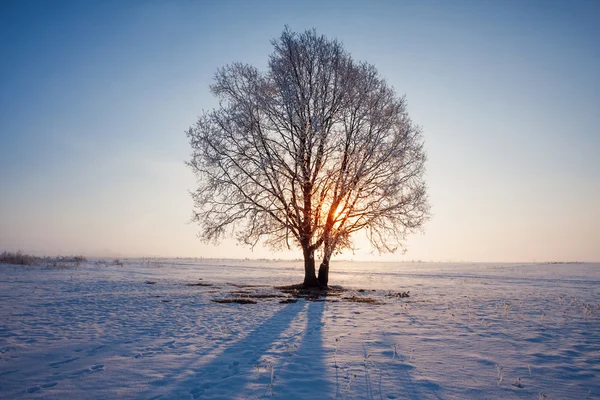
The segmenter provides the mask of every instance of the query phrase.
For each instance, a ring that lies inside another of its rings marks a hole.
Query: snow
[[[280,304],[281,298],[256,298],[257,304],[218,304],[210,300],[258,294],[280,294],[273,285],[288,285],[302,281],[302,262],[231,260],[154,259],[150,260],[125,260],[123,267],[93,260],[71,269],[0,265],[0,398],[89,399],[127,398],[146,399],[310,399],[573,399],[600,398],[600,264],[516,264],[370,263],[332,262],[330,284],[343,286],[348,292],[316,301],[302,299],[290,304]],[[376,305],[343,301],[343,297],[370,297],[384,304]],[[398,298],[389,294],[410,290],[410,298]],[[186,286],[191,283],[205,283],[213,286]]]

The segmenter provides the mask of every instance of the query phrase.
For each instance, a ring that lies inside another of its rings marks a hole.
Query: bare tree
[[[420,228],[427,218],[429,209],[423,177],[425,158],[420,129],[412,123],[407,113],[405,99],[397,95],[371,64],[354,61],[339,42],[318,35],[313,29],[297,35],[286,28],[279,39],[272,41],[274,48],[266,73],[249,65],[236,63],[217,70],[211,91],[219,100],[219,107],[203,115],[187,133],[193,152],[189,165],[197,176],[198,188],[192,194],[195,204],[193,220],[200,224],[200,237],[206,241],[217,241],[227,234],[235,234],[238,240],[251,246],[261,242],[274,248],[299,247],[303,251],[305,273],[304,286],[327,287],[330,257],[343,249],[352,247],[352,235],[364,229],[372,245],[381,252],[392,252],[401,247],[406,235]],[[318,278],[315,267],[315,252],[322,255]]]

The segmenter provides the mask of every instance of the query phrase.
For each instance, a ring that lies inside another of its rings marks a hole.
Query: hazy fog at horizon
[[[277,38],[287,23],[294,32],[312,28],[329,37],[340,39],[354,58],[374,64],[398,93],[406,95],[410,117],[423,128],[428,161],[427,178],[433,215],[423,234],[409,237],[406,252],[378,258],[359,237],[355,254],[347,252],[339,257],[358,260],[509,261],[600,261],[600,24],[600,2],[591,1],[303,1],[143,2],[3,1],[0,10],[0,250],[23,250],[41,254],[76,254],[118,256],[301,258],[301,251],[277,252],[259,246],[252,251],[228,239],[219,246],[202,244],[196,237],[196,226],[188,224],[193,208],[188,191],[195,188],[194,176],[184,164],[191,152],[184,132],[203,111],[218,106],[208,89],[217,68],[238,60],[265,69],[273,38]]]

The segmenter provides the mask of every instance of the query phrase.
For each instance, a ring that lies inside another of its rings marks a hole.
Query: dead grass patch
[[[278,298],[285,298],[289,297],[281,294],[251,294],[248,296],[254,298],[259,299]]]
[[[211,301],[216,303],[225,304],[229,304],[233,303],[238,304],[256,304],[258,303],[254,300],[249,299],[245,298],[233,298],[231,299],[212,299]]]
[[[12,252],[5,251],[0,254],[0,263],[3,263],[17,265],[33,265],[39,262],[40,258],[26,254],[20,251]]]
[[[385,304],[368,297],[362,297],[352,296],[350,297],[343,297],[342,300],[350,302],[361,303],[375,305],[380,305]]]
[[[407,291],[403,292],[391,292],[386,295],[388,297],[402,298],[406,298],[410,297],[410,291]]]
[[[53,258],[51,257],[39,257],[23,253],[22,251],[13,252],[5,251],[0,254],[0,263],[3,263],[15,265],[34,266],[35,265],[55,268],[79,266],[83,262],[88,260],[82,256],[58,256]]]
[[[227,283],[227,285],[238,288],[242,289],[247,288],[265,288],[269,286],[264,285],[259,285],[245,284]]]
[[[342,295],[342,294],[348,290],[339,287],[333,288],[324,289],[316,288],[306,288],[301,284],[295,284],[297,285],[279,286],[275,287],[275,289],[290,295],[295,298],[303,298],[309,301],[326,301],[324,299],[328,297],[338,297]]]
[[[283,294],[273,293],[259,293],[247,291],[237,291],[233,292],[229,292],[228,294],[240,298],[263,299],[280,298],[288,298],[288,296]]]
[[[233,296],[229,298],[210,300],[217,303],[257,304],[257,300],[264,299],[281,299],[278,303],[285,304],[296,303],[300,298],[306,301],[323,302],[350,302],[374,305],[381,305],[386,303],[370,297],[362,296],[348,295],[341,297],[349,290],[338,286],[330,287],[326,289],[316,288],[305,288],[302,284],[271,287],[279,292],[273,293],[260,293],[251,289],[265,287],[261,285],[248,285],[227,283],[228,285],[238,288],[246,288],[250,290],[237,290],[227,293],[222,293],[226,296]],[[391,292],[385,296],[392,297],[407,297],[408,292],[401,292],[395,293]],[[191,283],[187,286],[211,286],[211,284],[201,283]],[[378,292],[375,290],[368,290],[360,289],[356,291],[361,294],[368,292]],[[208,293],[218,293],[219,291],[212,290]]]

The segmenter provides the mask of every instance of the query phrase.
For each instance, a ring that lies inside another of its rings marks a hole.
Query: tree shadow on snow
[[[184,368],[187,372],[185,378],[181,381],[174,375],[170,392],[150,398],[155,399],[178,398],[199,399],[205,396],[213,398],[228,398],[243,391],[249,383],[257,377],[258,365],[262,364],[262,379],[264,392],[270,382],[270,373],[265,372],[269,366],[265,365],[263,357],[280,337],[306,305],[301,303],[285,305],[268,319],[240,340],[232,344],[205,364],[200,359],[198,364]]]
[[[325,360],[326,353],[324,349],[322,330],[325,324],[323,315],[326,303],[309,301],[307,307],[306,327],[303,335],[294,351],[281,363],[280,371],[275,373],[275,378],[273,386],[273,392],[278,398],[291,399],[323,399],[332,397],[332,388]]]

